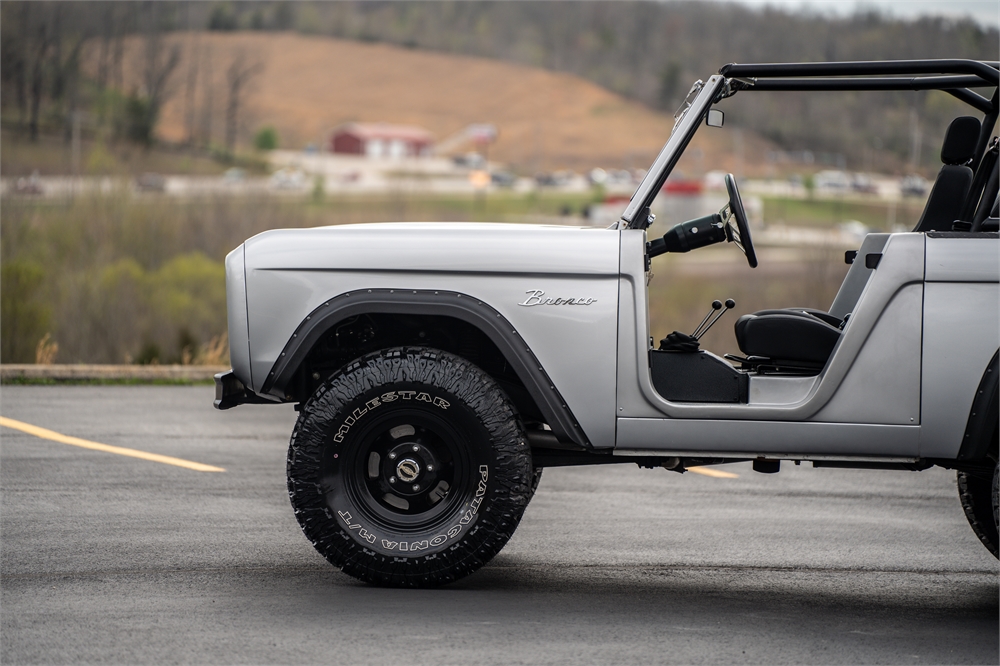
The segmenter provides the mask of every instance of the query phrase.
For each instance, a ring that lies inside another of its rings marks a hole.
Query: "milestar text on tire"
[[[531,496],[535,480],[527,438],[510,401],[492,378],[465,359],[437,350],[416,347],[386,349],[356,360],[318,388],[304,405],[292,434],[287,463],[289,496],[302,530],[321,554],[345,572],[366,582],[391,586],[435,586],[461,578],[480,568],[500,551],[512,535]]]

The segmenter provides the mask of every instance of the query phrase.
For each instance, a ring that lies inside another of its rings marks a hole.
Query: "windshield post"
[[[705,116],[712,103],[716,101],[726,82],[725,76],[712,75],[687,107],[682,109],[669,138],[633,195],[618,224],[618,228],[646,229],[649,225],[648,215],[643,215],[657,195]]]

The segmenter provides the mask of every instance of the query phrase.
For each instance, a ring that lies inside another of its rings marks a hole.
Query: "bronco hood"
[[[378,223],[266,231],[245,242],[246,270],[330,271],[367,271],[473,273],[529,273],[606,275],[619,273],[619,231],[606,229],[516,224],[479,223]]]

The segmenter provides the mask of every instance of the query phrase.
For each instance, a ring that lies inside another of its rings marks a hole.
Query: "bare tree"
[[[22,131],[27,127],[28,111],[28,87],[30,54],[29,25],[30,8],[27,3],[15,4],[6,3],[0,7],[3,16],[0,23],[0,64],[0,73],[3,83],[12,87],[19,114],[19,124]]]
[[[39,133],[39,122],[44,80],[44,66],[51,39],[50,33],[46,20],[36,21],[35,26],[30,26],[29,39],[30,77],[30,101],[29,136],[32,141],[37,141]]]
[[[101,37],[98,58],[97,85],[102,90],[108,86],[113,56],[113,45],[116,29],[116,4],[110,3],[104,7],[103,18],[101,28]]]
[[[193,145],[196,139],[196,112],[195,99],[198,76],[198,67],[200,59],[200,44],[197,36],[193,34],[189,41],[187,72],[185,88],[185,122],[186,140],[188,144]]]
[[[63,5],[57,3],[51,6],[49,20],[48,19],[51,49],[51,100],[61,100],[65,90],[66,79],[62,65],[63,37]]]
[[[212,139],[213,103],[214,99],[213,72],[213,51],[210,43],[205,45],[205,53],[202,59],[204,67],[203,81],[204,91],[202,98],[200,129],[200,140],[203,146],[210,146]]]
[[[151,134],[163,105],[172,92],[170,79],[180,60],[180,47],[176,44],[168,46],[164,42],[161,26],[160,3],[150,3],[147,9],[144,52],[143,82],[147,99],[147,126]]]
[[[192,31],[191,16],[191,4],[187,2],[184,6],[185,29],[188,34],[186,39],[187,43],[187,69],[185,85],[184,116],[186,140],[188,145],[194,145],[196,138],[196,109],[195,100],[198,77],[198,69],[200,58],[200,41],[196,32]]]
[[[258,74],[263,70],[263,63],[257,60],[249,61],[243,52],[237,51],[232,62],[227,70],[226,76],[228,96],[226,110],[226,118],[225,145],[228,153],[233,154],[235,147],[238,128],[238,113],[247,84]]]
[[[124,84],[123,62],[124,58],[124,44],[125,34],[127,30],[127,16],[121,16],[118,12],[114,12],[113,43],[111,54],[111,61],[109,67],[109,79],[111,87],[116,90],[121,90]]]

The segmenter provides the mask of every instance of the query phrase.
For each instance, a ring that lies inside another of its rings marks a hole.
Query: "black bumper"
[[[214,407],[221,410],[229,409],[242,404],[281,404],[276,400],[265,400],[248,389],[235,375],[231,369],[229,372],[218,373],[214,375],[216,390]]]
[[[242,383],[235,375],[231,369],[230,371],[216,374],[214,376],[216,388],[214,406],[217,409],[223,410],[231,408],[243,403],[245,399],[246,388]]]

